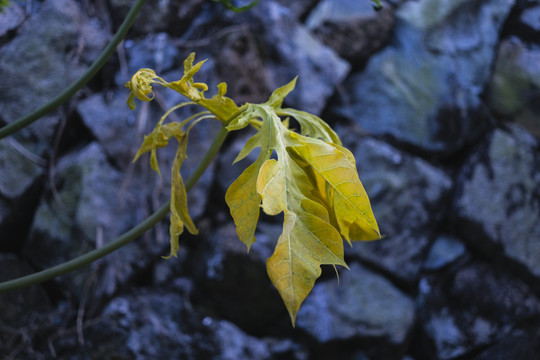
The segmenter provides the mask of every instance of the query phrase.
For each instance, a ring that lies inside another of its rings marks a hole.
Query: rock
[[[528,331],[517,330],[512,332],[492,345],[486,349],[480,352],[480,354],[470,359],[472,360],[501,360],[510,359],[531,360],[535,360],[540,349],[540,335],[538,329],[531,329]]]
[[[216,342],[218,345],[219,360],[256,359],[275,359],[279,357],[289,359],[308,359],[308,354],[306,350],[301,348],[290,340],[264,339],[260,339],[247,335],[232,323],[222,320],[218,321],[212,321],[208,326],[214,331]],[[209,318],[204,319],[209,321]]]
[[[23,8],[17,4],[14,3],[9,6],[3,9],[0,13],[0,39],[11,34],[17,30],[21,26],[25,19],[25,12]]]
[[[134,26],[130,29],[130,33],[137,35],[146,35],[150,33],[165,32],[173,33],[176,35],[181,34],[189,25],[191,21],[199,12],[204,1],[202,0],[192,0],[179,2],[167,0],[162,0],[155,4],[151,4],[145,3],[137,16]],[[116,22],[120,24],[134,4],[131,0],[110,0],[111,12]]]
[[[509,344],[505,338],[515,332],[537,331],[537,321],[540,311],[540,301],[523,282],[499,270],[493,269],[484,263],[472,262],[461,267],[455,272],[447,271],[441,274],[427,277],[420,282],[420,303],[419,310],[425,332],[430,336],[435,344],[438,359],[452,359],[496,346],[508,346],[515,351],[515,344]],[[536,342],[524,344],[529,353],[537,346]],[[494,355],[493,351],[487,349],[487,353]]]
[[[86,41],[81,32],[83,30],[88,33],[90,29],[94,30],[92,38],[101,33],[105,39],[108,34],[96,21],[90,22],[78,2],[69,0],[52,0],[44,3],[36,14],[31,16],[19,29],[18,34],[14,39],[2,47],[2,61],[0,61],[0,91],[3,95],[3,100],[0,104],[0,114],[5,123],[10,123],[51,100],[80,75],[87,65],[81,62],[89,52],[94,54],[95,46],[101,46],[102,41]],[[16,134],[16,138],[32,152],[40,156],[50,147],[59,119],[58,112],[54,112]],[[82,52],[80,57],[74,55],[77,49]]]
[[[497,257],[501,255],[519,264],[536,277],[540,277],[540,245],[537,240],[540,236],[540,201],[540,170],[539,142],[527,132],[517,125],[509,124],[506,130],[498,129],[491,133],[486,142],[482,144],[476,153],[472,155],[462,169],[459,175],[453,212],[456,216],[456,227],[459,231],[459,235],[475,248],[481,251],[487,256]]]
[[[518,38],[512,37],[503,41],[499,48],[494,72],[489,89],[489,100],[491,108],[500,116],[517,122],[526,128],[537,137],[540,138],[540,120],[538,116],[540,109],[538,102],[540,95],[540,47],[527,45]]]
[[[489,78],[500,28],[515,1],[509,0],[471,1],[455,1],[423,0],[407,2],[397,10],[394,37],[389,46],[372,57],[363,71],[352,74],[344,84],[337,101],[330,109],[331,113],[359,124],[365,131],[377,135],[389,135],[400,141],[430,152],[437,152],[443,155],[454,152],[471,143],[483,134],[489,123],[482,109],[481,93]]]
[[[271,284],[266,271],[266,260],[272,253],[278,237],[281,232],[281,225],[275,225],[266,229],[265,233],[270,235],[261,235],[261,229],[265,227],[259,226],[259,233],[256,234],[257,240],[248,253],[245,245],[241,243],[237,236],[234,225],[231,220],[227,225],[218,228],[206,238],[190,257],[193,264],[187,266],[195,270],[194,278],[198,285],[196,302],[215,312],[219,317],[233,322],[244,330],[253,333],[261,333],[265,329],[278,325],[291,327],[283,303],[278,293]]]
[[[352,150],[356,160],[360,178],[370,199],[383,239],[372,242],[355,242],[352,248],[345,246],[346,253],[367,261],[389,273],[399,280],[410,284],[416,281],[430,243],[434,237],[453,183],[448,175],[419,158],[408,155],[381,141],[368,138],[357,138],[357,145]]]
[[[370,271],[356,263],[349,263],[350,271],[344,270],[340,276],[339,285],[337,280],[322,281],[318,282],[300,309],[297,318],[297,328],[304,330],[319,342],[355,340],[369,339],[373,347],[382,352],[373,358],[401,359],[399,347],[404,344],[411,330],[415,320],[415,311],[413,301],[392,285],[387,279]],[[378,347],[374,345],[383,341],[386,347]]]
[[[295,1],[281,0],[276,0],[276,2],[282,6],[286,7],[299,19],[303,19],[313,7],[315,7],[320,0],[299,0]]]
[[[106,152],[108,157],[114,161],[115,165],[126,171],[142,141],[142,134],[137,134],[137,113],[131,111],[126,104],[126,100],[129,93],[126,88],[126,91],[119,91],[115,92],[112,98],[107,99],[101,94],[95,94],[77,103],[77,110],[81,117],[84,124],[92,133]],[[153,121],[147,128],[151,131],[150,125],[154,125]]]
[[[254,74],[250,75],[265,78],[270,89],[273,90],[291,81],[296,76],[300,76],[296,88],[287,98],[285,102],[289,106],[319,114],[324,107],[327,99],[333,94],[335,86],[339,84],[349,70],[349,65],[337,56],[334,51],[317,41],[304,26],[299,23],[290,10],[273,2],[261,2],[248,12],[237,14],[223,11],[217,7],[209,7],[199,15],[184,37],[186,40],[194,37],[199,38],[207,34],[212,34],[212,30],[217,26],[221,27],[231,27],[248,24],[250,33],[256,35],[254,40],[258,45],[259,62],[264,65],[265,74]],[[246,66],[258,66],[242,64]]]
[[[156,34],[151,34],[140,40],[127,39],[124,43],[124,48],[126,52],[127,62],[127,73],[118,72],[116,78],[116,84],[123,88],[125,83],[141,68],[152,68],[160,77],[164,73],[171,70],[182,71],[183,69],[182,64],[183,58],[181,58],[179,52],[171,38],[165,33],[158,33]],[[128,91],[126,88],[124,92]]]
[[[224,320],[212,319],[194,311],[185,295],[154,289],[146,289],[130,295],[119,296],[108,304],[99,319],[85,328],[85,354],[90,354],[92,358],[109,357],[113,355],[120,359],[186,359],[190,360],[203,359],[235,360],[240,359],[275,359],[280,356],[294,360],[307,360],[306,350],[291,341],[268,338],[260,339],[246,334],[233,324]],[[74,347],[69,348],[69,343],[76,339],[68,334],[56,346],[65,354],[69,354],[75,359],[79,359]]]
[[[354,66],[366,61],[371,55],[382,48],[389,40],[394,22],[393,9],[385,3],[382,10],[376,11],[370,1],[362,1],[352,2],[344,0],[334,1],[326,0],[318,3],[306,20],[307,27],[326,45],[334,49],[342,58],[346,59]]]
[[[0,319],[3,327],[0,333],[0,353],[5,354],[8,349],[3,348],[3,344],[6,345],[10,339],[8,338],[15,334],[7,334],[4,329],[9,328],[16,329],[26,325],[37,312],[45,312],[53,309],[48,296],[40,285],[35,285],[0,295],[0,304],[3,310],[0,315]],[[0,265],[3,270],[0,275],[0,282],[11,280],[34,273],[34,270],[27,263],[19,259],[16,255],[12,254],[0,253]]]
[[[55,171],[56,187],[48,189],[36,211],[29,238],[23,250],[24,256],[38,268],[42,269],[71,259],[108,242],[134,226],[148,216],[151,209],[147,209],[145,205],[151,189],[146,189],[135,179],[129,179],[108,164],[105,154],[97,143],[92,143],[79,151],[62,158]],[[143,239],[124,247],[122,251],[111,255],[83,271],[85,276],[70,275],[56,280],[63,284],[63,289],[80,295],[85,287],[92,285],[97,286],[91,294],[97,298],[105,294],[112,294],[118,286],[135,274],[138,269],[143,268],[159,254],[166,254],[166,240],[160,244],[153,238]]]
[[[446,234],[442,234],[437,237],[430,249],[423,266],[424,269],[429,271],[440,270],[455,263],[460,260],[465,258],[466,254],[466,249],[463,243],[455,237]]]
[[[15,199],[21,197],[44,173],[45,161],[32,153],[14,139],[7,139],[0,142],[0,174],[0,195],[8,199]]]
[[[10,358],[24,359],[37,358],[34,348],[40,340],[47,339],[50,334],[45,333],[38,336],[33,336],[49,323],[48,319],[53,317],[54,308],[51,298],[42,285],[38,284],[9,292],[0,294],[0,305],[3,310],[0,314],[0,353],[5,360]],[[0,282],[11,280],[31,274],[35,271],[29,264],[13,254],[0,253]]]
[[[535,3],[531,1],[529,5],[531,5],[522,11],[520,18],[521,22],[535,32],[540,34],[540,6],[532,4]]]

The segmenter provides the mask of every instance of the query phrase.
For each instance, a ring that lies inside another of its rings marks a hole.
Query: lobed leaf
[[[341,146],[339,138],[329,126],[316,116],[292,109],[282,109],[283,98],[294,88],[295,80],[273,92],[268,102],[259,105],[249,104],[241,114],[230,123],[228,129],[237,130],[247,126],[255,120],[260,123],[257,133],[249,139],[235,161],[243,159],[258,146],[261,150],[257,161],[247,168],[228,190],[226,198],[236,225],[239,238],[249,247],[255,240],[254,234],[260,207],[269,215],[284,214],[283,229],[273,254],[267,261],[267,271],[272,282],[282,297],[294,325],[297,312],[321,273],[321,264],[346,266],[343,256],[343,240],[369,240],[381,237],[364,189],[358,177],[354,158],[350,152]],[[288,129],[287,120],[282,121],[279,115],[294,117],[300,123],[303,136]],[[275,151],[278,159],[269,157]]]

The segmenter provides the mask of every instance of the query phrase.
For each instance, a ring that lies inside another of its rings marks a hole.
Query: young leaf
[[[273,254],[267,261],[267,271],[272,282],[280,294],[287,308],[293,324],[301,304],[309,293],[321,272],[320,266],[324,264],[346,266],[343,256],[343,237],[348,240],[365,240],[379,238],[379,231],[366,194],[359,180],[352,154],[342,147],[339,137],[317,116],[291,109],[281,109],[283,99],[294,87],[294,81],[274,91],[268,102],[260,105],[249,104],[241,114],[228,125],[231,130],[241,129],[256,119],[260,122],[259,130],[246,144],[236,159],[242,159],[258,146],[261,150],[259,157],[229,188],[226,199],[236,224],[240,239],[249,247],[255,240],[254,235],[259,205],[269,216],[284,213],[283,230]],[[304,136],[291,131],[277,114],[296,118],[301,125]],[[242,194],[248,194],[249,201],[242,202]],[[275,150],[278,159],[270,159],[270,155]],[[256,194],[251,190],[255,184]]]
[[[379,230],[370,205],[368,197],[358,177],[353,155],[344,147],[337,145],[314,140],[310,138],[303,138],[295,134],[290,135],[297,137],[302,145],[289,148],[289,154],[310,174],[311,180],[316,186],[331,210],[341,234],[347,241],[354,240],[372,240],[380,238]]]
[[[179,139],[179,143],[172,168],[171,189],[171,199],[170,232],[170,237],[171,251],[169,256],[165,257],[166,259],[172,256],[176,257],[179,249],[179,236],[183,233],[184,225],[190,233],[196,235],[198,231],[189,215],[187,208],[187,194],[183,180],[180,173],[180,169],[183,162],[186,158],[187,142],[187,133]]]
[[[174,136],[179,142],[184,137],[184,133],[179,123],[174,122],[162,126],[162,121],[160,121],[149,135],[145,136],[143,143],[137,152],[133,160],[134,163],[142,154],[151,151],[150,164],[152,169],[161,175],[160,172],[156,153],[156,149],[165,147],[168,143],[169,139]]]

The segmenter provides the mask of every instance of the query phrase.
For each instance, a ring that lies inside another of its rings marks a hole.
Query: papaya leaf
[[[255,240],[254,234],[260,207],[269,215],[284,214],[283,229],[273,254],[267,261],[267,271],[272,282],[280,294],[290,315],[293,326],[299,309],[320,275],[322,264],[347,266],[343,257],[343,239],[368,240],[379,238],[379,231],[366,194],[358,177],[354,158],[350,152],[341,146],[339,138],[329,126],[316,116],[292,109],[280,109],[284,98],[294,88],[295,80],[273,92],[268,102],[259,105],[249,104],[241,114],[230,123],[228,129],[235,130],[243,128],[256,120],[260,122],[257,133],[249,139],[235,161],[241,160],[257,147],[261,149],[258,159],[243,172],[228,190],[226,198],[236,225],[239,237],[249,248]],[[288,129],[287,118],[283,122],[279,115],[293,117],[300,122],[302,135]],[[269,158],[274,151],[278,159]],[[255,184],[256,192],[252,191]]]
[[[179,139],[179,143],[172,168],[171,185],[171,203],[170,207],[171,211],[170,220],[170,242],[171,246],[170,255],[163,257],[167,259],[172,256],[177,257],[177,253],[179,249],[179,237],[183,232],[185,226],[191,234],[198,235],[198,231],[189,214],[187,208],[187,193],[180,171],[181,165],[186,158],[187,142],[187,132]]]
[[[261,198],[256,189],[256,183],[258,174],[263,163],[267,157],[261,152],[257,160],[245,169],[242,173],[231,185],[226,193],[225,198],[236,226],[236,230],[239,238],[247,247],[248,253],[251,246],[255,241],[255,232],[259,217]]]
[[[142,144],[138,150],[133,160],[134,163],[142,154],[151,151],[150,163],[151,167],[155,171],[161,176],[156,153],[156,149],[165,147],[171,137],[175,137],[179,141],[184,138],[184,133],[179,123],[175,122],[162,125],[161,120],[149,135],[146,135]]]
[[[200,61],[194,65],[195,53],[191,53],[184,61],[184,72],[182,78],[179,80],[168,82],[156,75],[152,69],[143,68],[136,72],[130,81],[124,85],[131,90],[127,102],[131,110],[135,109],[135,98],[144,101],[149,101],[153,100],[152,84],[158,84],[176,91],[189,99],[195,104],[199,104],[211,112],[219,120],[225,123],[231,120],[240,110],[233,100],[225,96],[227,89],[227,85],[223,83],[218,84],[218,93],[211,98],[206,98],[204,94],[208,89],[207,84],[194,81],[193,77],[200,69],[206,60]]]
[[[336,221],[341,234],[347,241],[354,240],[372,240],[380,238],[379,230],[370,205],[368,197],[358,177],[353,155],[344,147],[334,144],[314,140],[310,138],[298,139],[303,145],[289,148],[289,155],[296,154],[293,158],[309,173],[313,183],[326,201]]]

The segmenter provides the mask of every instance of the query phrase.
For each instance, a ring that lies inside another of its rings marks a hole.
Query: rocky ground
[[[287,98],[287,105],[318,114],[333,126],[356,157],[359,174],[369,196],[384,238],[378,242],[358,243],[345,251],[350,270],[340,269],[339,283],[332,268],[326,269],[298,314],[296,329],[292,329],[286,310],[267,276],[265,265],[281,230],[279,219],[263,217],[251,253],[239,242],[224,200],[225,191],[246,164],[231,165],[248,134],[236,134],[189,195],[189,208],[201,232],[198,237],[182,235],[179,259],[163,260],[169,249],[167,220],[127,246],[84,269],[35,286],[0,296],[0,356],[4,359],[231,359],[478,360],[539,359],[540,337],[540,3],[530,0],[397,0],[385,2],[383,10],[375,13],[368,0],[263,0],[247,13],[236,14],[209,0],[148,1],[122,45],[96,77],[65,105],[12,137],[0,140],[0,280],[7,280],[58,264],[102,245],[139,223],[166,201],[170,179],[166,174],[175,153],[164,150],[161,157],[163,179],[152,172],[146,161],[131,164],[134,153],[165,109],[182,100],[172,92],[158,91],[155,100],[130,111],[125,103],[129,91],[122,86],[140,67],[151,67],[169,81],[180,78],[182,60],[195,50],[198,59],[208,58],[198,78],[214,88],[221,80],[229,83],[228,95],[239,103],[265,101],[272,90],[299,75],[298,88]],[[0,19],[0,126],[10,123],[58,94],[92,63],[117,29],[133,0],[13,0]],[[184,176],[192,172],[219,127],[209,121],[192,131]]]

